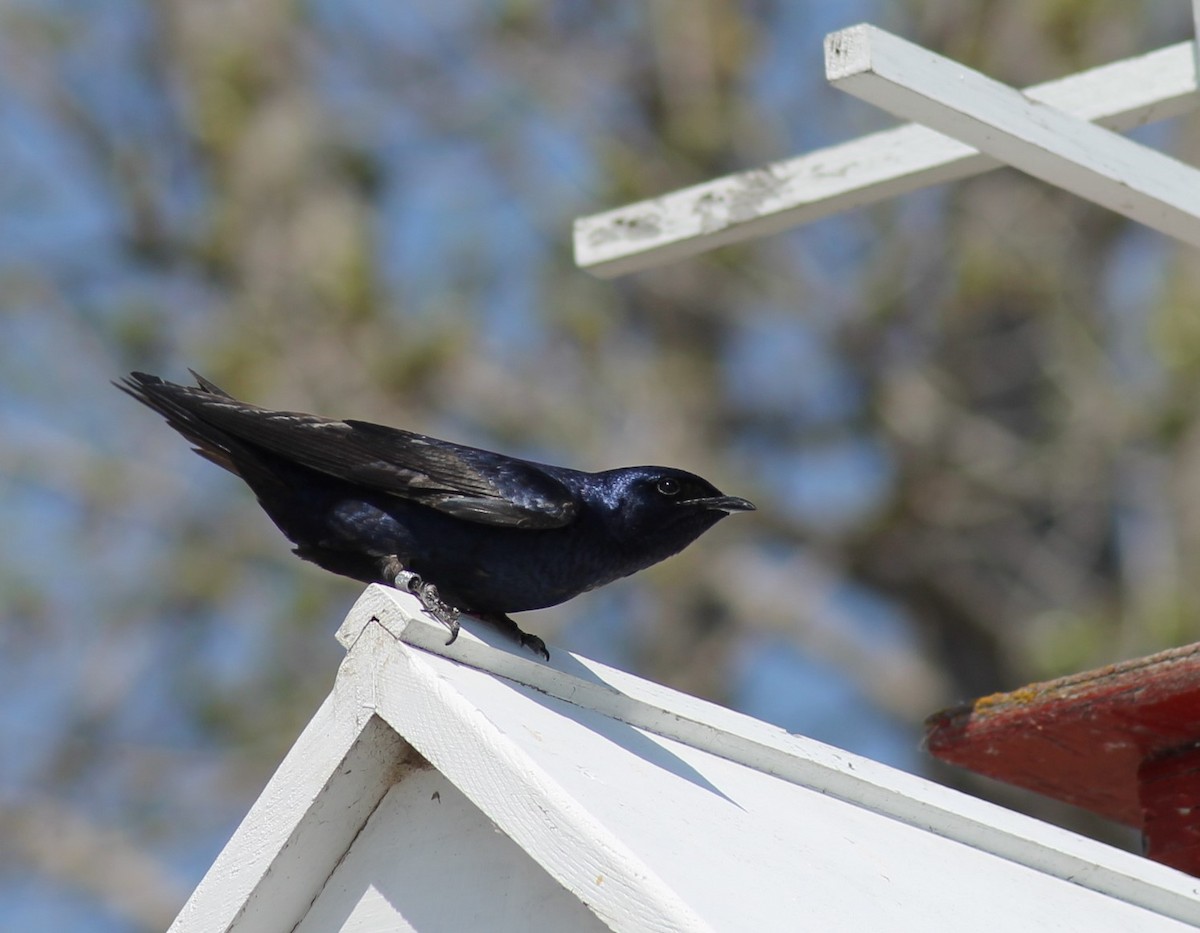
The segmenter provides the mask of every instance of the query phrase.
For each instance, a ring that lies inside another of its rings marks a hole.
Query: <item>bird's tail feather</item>
[[[191,443],[196,453],[235,475],[242,476],[244,472],[236,465],[234,454],[237,441],[225,432],[205,421],[198,413],[200,396],[213,395],[223,398],[232,398],[229,394],[193,371],[198,387],[187,387],[168,382],[154,375],[138,372],[113,383],[120,390],[161,415],[169,425]]]
[[[233,405],[247,410],[257,407],[239,401],[193,371],[197,387],[178,385],[149,374],[134,372],[113,385],[162,416],[170,426],[191,443],[198,454],[244,480],[254,493],[265,511],[290,540],[301,546],[320,532],[312,527],[308,511],[296,506],[295,471],[299,469],[284,458],[258,447],[252,439],[239,437],[212,423],[209,416],[212,410]]]
[[[229,399],[233,399],[234,397],[195,371],[189,368],[189,371],[197,383],[198,387],[210,395],[214,395]],[[135,373],[134,375],[140,375]]]

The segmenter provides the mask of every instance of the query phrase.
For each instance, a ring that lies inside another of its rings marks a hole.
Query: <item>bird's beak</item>
[[[732,496],[715,496],[686,500],[680,504],[699,506],[704,508],[728,512],[743,511],[756,511],[756,506],[748,500],[740,497]]]

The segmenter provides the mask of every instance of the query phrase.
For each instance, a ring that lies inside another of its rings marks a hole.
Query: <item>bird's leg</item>
[[[416,596],[426,611],[449,629],[449,636],[445,644],[450,645],[457,639],[460,629],[459,610],[448,604],[441,598],[435,585],[424,580],[416,573],[406,570],[402,570],[396,573],[394,585],[399,589],[404,589]]]
[[[517,641],[522,647],[527,648],[545,660],[549,662],[550,656],[547,648],[542,638],[522,631],[515,621],[503,613],[473,613],[473,616],[494,626]]]
[[[383,562],[383,577],[390,581],[395,588],[409,592],[416,596],[425,610],[437,620],[448,628],[450,634],[446,644],[452,644],[458,636],[460,628],[459,610],[449,605],[441,598],[435,585],[426,581],[416,573],[406,569],[398,557],[390,556]]]

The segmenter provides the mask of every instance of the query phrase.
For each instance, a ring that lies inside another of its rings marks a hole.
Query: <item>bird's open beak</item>
[[[732,496],[715,496],[685,500],[682,504],[701,506],[708,509],[730,512],[739,511],[756,511],[756,506],[748,500],[740,497]]]

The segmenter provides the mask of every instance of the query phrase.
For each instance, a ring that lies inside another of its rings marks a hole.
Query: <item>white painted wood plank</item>
[[[828,35],[825,42],[827,76],[835,87],[954,137],[1024,171],[1190,244],[1200,247],[1200,171],[1173,158],[1053,107],[1030,99],[1017,90],[877,28],[863,24]]]
[[[363,714],[365,707],[335,690],[307,726],[233,836],[170,927],[171,933],[282,933],[294,927],[390,784],[400,776],[396,761],[399,739],[382,721]]]
[[[365,933],[413,931],[486,931],[490,933],[528,933],[533,929],[595,933],[607,929],[580,901],[552,880],[532,858],[504,834],[443,775],[431,768],[410,775],[388,791],[294,933]]]
[[[492,710],[485,711],[467,701],[449,679],[456,665],[398,645],[393,635],[380,624],[371,623],[361,630],[350,654],[378,658],[377,712],[555,879],[615,931],[710,931],[705,921],[620,840],[556,783],[491,722]],[[465,631],[458,639],[465,645],[474,639]],[[434,640],[444,649],[444,628]],[[375,608],[370,615],[383,619]]]
[[[339,639],[351,644],[374,627],[366,622],[378,619],[380,628],[426,650],[514,680],[549,695],[827,795],[1092,890],[1189,923],[1200,924],[1200,881],[1152,862],[869,761],[582,658],[555,649],[548,665],[505,643],[500,635],[478,630],[495,645],[493,650],[466,629],[453,646],[444,646],[444,629],[423,616],[414,598],[387,587],[372,586],[364,593],[339,631]],[[424,730],[435,729],[431,709]]]
[[[963,143],[923,126],[910,124],[597,214],[577,219],[573,233],[576,264],[601,278],[618,276],[754,237],[763,236],[912,191],[991,170],[1003,163]],[[1187,42],[1025,89],[1026,96],[1111,129],[1125,130],[1188,112],[1198,104],[1194,43]]]
[[[1090,933],[1121,930],[1149,933],[1182,933],[1192,926],[915,827],[646,731],[519,685],[436,658],[429,662],[537,767],[621,840],[717,930],[920,930],[926,933],[1005,933],[1012,930]]]

